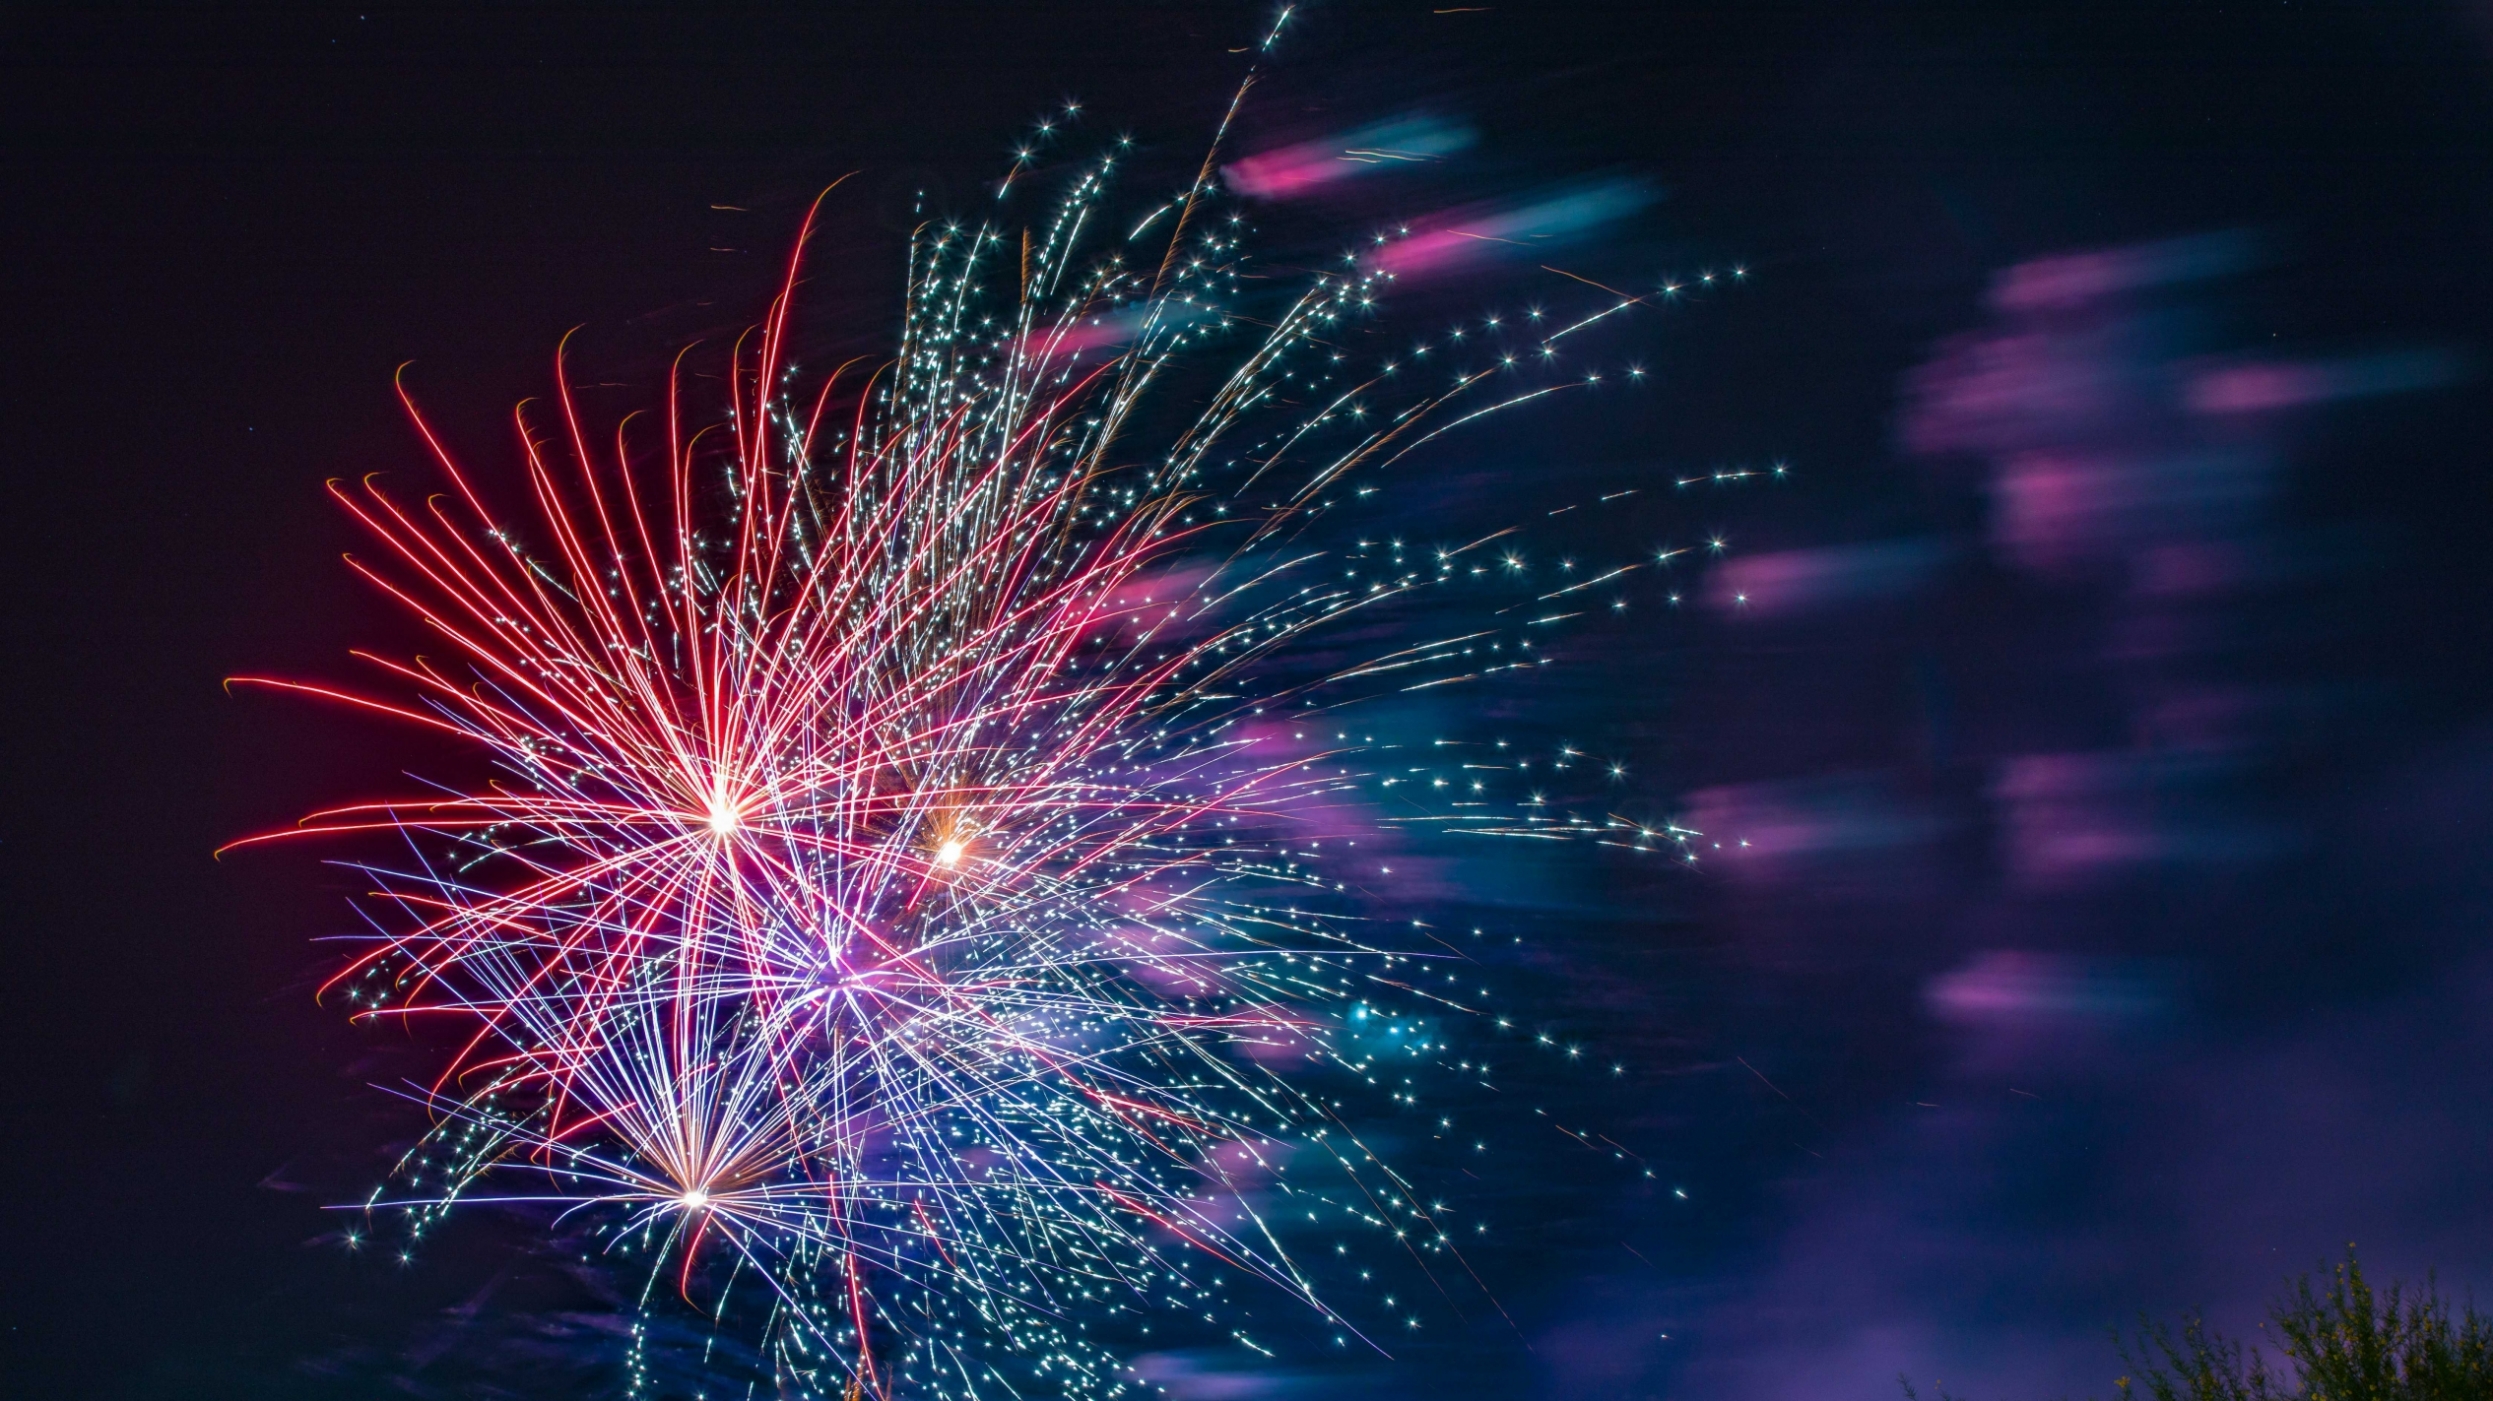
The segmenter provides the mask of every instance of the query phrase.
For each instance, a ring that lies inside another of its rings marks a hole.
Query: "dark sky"
[[[1682,599],[1582,633],[1545,684],[1432,718],[1454,729],[1569,740],[1630,767],[1620,801],[1730,839],[1694,872],[1568,854],[1487,862],[1447,901],[1517,934],[1499,976],[1512,1004],[1620,1075],[1519,1070],[1524,1087],[1642,1155],[1654,1176],[1558,1137],[1514,1105],[1477,1111],[1513,1148],[1461,1204],[1499,1226],[1476,1260],[1517,1326],[1453,1319],[1397,1363],[1351,1372],[1203,1350],[1156,1363],[1174,1395],[1884,1397],[1899,1370],[1986,1398],[2109,1392],[2112,1324],[2196,1304],[2241,1327],[2282,1277],[2341,1249],[2493,1299],[2493,590],[2485,566],[2493,310],[2493,9],[2453,4],[1496,5],[1477,12],[1402,2],[1309,6],[1241,122],[1246,152],[1419,110],[1478,131],[1477,147],[1409,182],[1265,212],[1282,241],[1583,181],[1637,180],[1665,198],[1572,251],[1577,270],[1640,290],[1740,263],[1748,286],[1660,309],[1636,331],[1655,389],[1476,439],[1441,462],[1447,511],[1526,514],[1589,481],[1643,485],[1664,514],[1584,526],[1587,551],[1727,538]],[[807,198],[843,171],[861,173],[827,211],[815,316],[865,346],[889,333],[911,192],[973,203],[1035,117],[1079,97],[1090,133],[1136,132],[1149,170],[1199,153],[1267,12],[1224,4],[458,9],[18,6],[0,14],[0,170],[6,191],[7,802],[1,810],[0,1390],[10,1395],[211,1398],[611,1395],[613,1338],[491,1220],[404,1272],[347,1260],[323,1205],[360,1195],[413,1121],[372,1089],[409,1055],[312,1004],[346,886],[304,853],[210,860],[217,844],[385,782],[421,751],[344,717],[223,694],[238,670],[338,674],[347,648],[397,636],[336,559],[351,544],[322,480],[419,464],[389,391],[400,362],[480,461],[568,328],[621,376],[751,313]],[[1517,265],[1411,295],[1417,318],[1580,292]],[[1715,487],[1713,471],[1778,460],[1786,480]]]

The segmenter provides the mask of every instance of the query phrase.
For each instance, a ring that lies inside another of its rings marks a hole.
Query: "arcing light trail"
[[[1307,1082],[1373,1065],[1351,1029],[1413,958],[1356,930],[1379,927],[1293,843],[1356,815],[1369,777],[1280,708],[1322,685],[1421,689],[1492,672],[1463,634],[1275,682],[1310,631],[1453,579],[1467,547],[1361,576],[1299,536],[1342,477],[1390,462],[1453,422],[1572,388],[1495,357],[1389,409],[1392,371],[1353,377],[1339,343],[1394,275],[1382,258],[1316,276],[1209,385],[1187,377],[1243,330],[1239,220],[1216,221],[1208,179],[1180,200],[1166,252],[1139,264],[1076,252],[1104,216],[1114,153],[1081,172],[1044,227],[921,230],[897,356],[804,381],[789,360],[804,238],[762,323],[725,354],[724,403],[695,401],[682,357],[656,410],[593,429],[558,356],[556,401],[520,415],[534,519],[514,525],[406,401],[451,488],[419,500],[372,480],[331,490],[382,548],[353,566],[441,640],[443,659],[365,657],[389,682],[380,693],[253,677],[453,736],[489,759],[490,781],[322,812],[276,837],[394,833],[401,856],[356,862],[375,895],[371,947],[328,986],[366,1017],[458,1028],[439,1078],[418,1092],[437,1122],[389,1197],[422,1231],[456,1201],[534,1202],[607,1212],[610,1248],[651,1261],[649,1280],[720,1316],[742,1290],[785,1386],[881,1396],[1115,1395],[1134,1385],[1100,1332],[1124,1319],[1215,1310],[1228,1273],[1258,1277],[1353,1338],[1284,1241],[1305,1224],[1386,1231],[1429,1270],[1462,1269],[1433,1213]],[[1656,833],[1616,819],[1571,824],[1478,808],[1416,816],[1467,831],[1652,843]],[[1632,298],[1539,339],[1547,346],[1632,304]],[[1165,428],[1180,382],[1200,410]]]

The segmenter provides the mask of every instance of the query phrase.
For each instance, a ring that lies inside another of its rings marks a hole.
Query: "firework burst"
[[[437,1123],[387,1199],[424,1227],[456,1201],[536,1202],[602,1214],[608,1244],[717,1317],[742,1290],[785,1385],[880,1395],[1113,1395],[1132,1385],[1094,1325],[1163,1308],[1204,1313],[1227,1275],[1257,1277],[1353,1337],[1292,1256],[1271,1207],[1448,1253],[1431,1211],[1302,1080],[1368,1064],[1336,1038],[1398,951],[1362,934],[1339,884],[1290,854],[1294,834],[1349,820],[1356,759],[1308,742],[1279,717],[1307,685],[1417,688],[1481,675],[1472,634],[1393,649],[1319,675],[1272,663],[1312,630],[1450,579],[1461,550],[1348,577],[1295,535],[1346,474],[1386,465],[1455,425],[1583,383],[1527,380],[1498,359],[1382,409],[1398,380],[1349,374],[1337,344],[1395,274],[1382,255],[1309,277],[1293,301],[1246,315],[1240,221],[1213,219],[1213,167],[1117,246],[1087,252],[1121,156],[1081,169],[1038,227],[926,225],[913,240],[902,342],[892,359],[805,378],[790,361],[805,236],[763,321],[732,346],[681,358],[656,409],[593,430],[558,353],[555,401],[520,414],[533,516],[503,515],[406,399],[450,489],[419,501],[370,481],[331,489],[382,550],[353,566],[441,640],[445,660],[369,660],[389,681],[375,691],[252,677],[452,736],[490,761],[488,782],[321,812],[279,836],[391,833],[398,856],[357,861],[373,892],[370,946],[329,985],[361,1016],[456,1027],[439,1078],[415,1090]],[[1624,297],[1538,339],[1546,347],[1635,303]],[[1443,820],[1498,832],[1538,819],[1479,811]],[[724,392],[694,399],[687,364],[723,369]]]

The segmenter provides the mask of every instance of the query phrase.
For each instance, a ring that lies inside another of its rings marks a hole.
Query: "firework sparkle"
[[[1288,1241],[1300,1227],[1382,1233],[1430,1273],[1466,1270],[1437,1213],[1321,1093],[1326,1074],[1373,1081],[1377,1051],[1355,1033],[1382,998],[1469,1014],[1468,1000],[1418,986],[1416,960],[1315,849],[1399,826],[1686,851],[1668,824],[1574,817],[1412,791],[1369,736],[1310,734],[1307,722],[1356,695],[1427,690],[1537,666],[1530,642],[1491,644],[1501,627],[1548,628],[1641,566],[1633,561],[1530,594],[1530,616],[1383,647],[1343,665],[1292,665],[1305,638],[1474,574],[1521,569],[1497,542],[1338,556],[1304,537],[1352,474],[1381,471],[1461,425],[1600,382],[1548,369],[1563,342],[1640,304],[1623,293],[1532,334],[1533,354],[1484,352],[1429,378],[1354,367],[1343,347],[1413,256],[1388,239],[1269,309],[1209,158],[1191,188],[1097,251],[1122,146],[1084,166],[1038,226],[923,224],[913,239],[898,353],[808,378],[792,361],[810,214],[776,299],[732,348],[687,348],[652,410],[592,426],[559,351],[554,401],[518,412],[532,514],[501,513],[401,389],[449,490],[412,500],[372,478],[331,491],[382,548],[353,567],[423,624],[447,656],[366,660],[386,681],[373,689],[244,676],[450,736],[489,761],[485,781],[331,809],[261,838],[386,839],[395,855],[357,858],[373,932],[326,989],[365,1019],[454,1028],[438,1077],[412,1088],[436,1127],[364,1209],[406,1211],[416,1238],[456,1204],[498,1202],[595,1216],[608,1247],[648,1266],[643,1302],[670,1291],[719,1319],[743,1296],[780,1378],[816,1395],[1115,1395],[1135,1385],[1100,1325],[1165,1311],[1214,1317],[1228,1277],[1258,1279],[1352,1344],[1382,1345],[1331,1305]]]

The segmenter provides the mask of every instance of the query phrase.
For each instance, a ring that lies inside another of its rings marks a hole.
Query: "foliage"
[[[2320,1280],[2305,1274],[2270,1309],[2259,1340],[2278,1354],[2274,1363],[2262,1348],[2222,1336],[2196,1314],[2185,1315],[2178,1327],[2143,1319],[2139,1335],[2121,1340],[2121,1356],[2132,1372],[2114,1383],[2122,1401],[2493,1401],[2493,1320],[2468,1303],[2456,1317],[2429,1277],[2419,1290],[2395,1282],[2376,1293],[2352,1253]],[[1900,1377],[1907,1401],[1919,1401],[1914,1388]],[[1962,1401],[1940,1389],[1937,1401]]]
[[[2184,1319],[2178,1334],[2161,1324],[2147,1323],[2138,1339],[2124,1344],[2123,1355],[2136,1374],[2115,1384],[2125,1398],[2141,1390],[2155,1401],[2476,1401],[2493,1397],[2493,1322],[2469,1304],[2456,1319],[2429,1278],[2419,1291],[2394,1282],[2382,1293],[2374,1291],[2351,1252],[2318,1286],[2309,1274],[2295,1281],[2290,1293],[2273,1304],[2261,1331],[2269,1335],[2290,1373],[2272,1368],[2263,1353],[2213,1333],[2196,1314]]]

